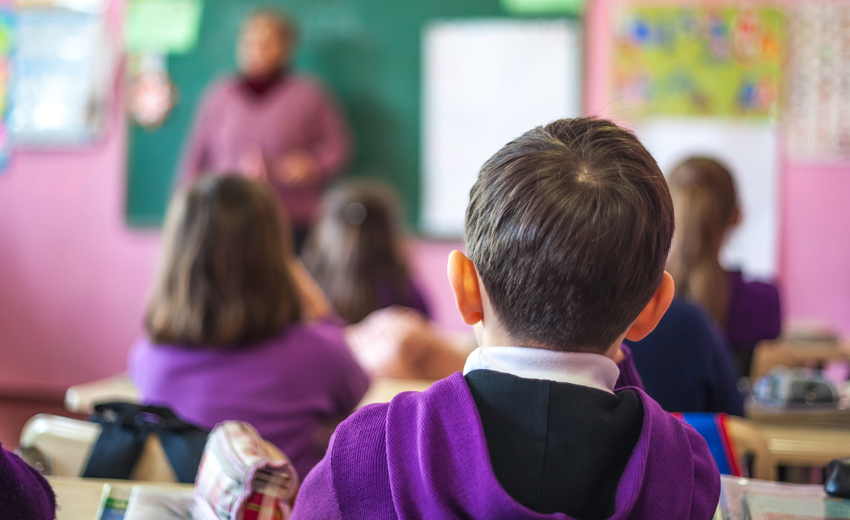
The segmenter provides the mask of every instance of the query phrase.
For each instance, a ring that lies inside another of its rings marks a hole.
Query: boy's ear
[[[457,307],[464,322],[469,325],[473,325],[483,320],[483,309],[481,292],[479,286],[477,272],[472,261],[461,252],[456,250],[450,253],[448,261],[448,279],[455,297]]]
[[[651,332],[657,325],[669,307],[674,296],[675,288],[674,282],[672,277],[666,270],[663,274],[662,282],[650,301],[630,327],[626,334],[626,339],[633,341],[638,341],[642,339]]]

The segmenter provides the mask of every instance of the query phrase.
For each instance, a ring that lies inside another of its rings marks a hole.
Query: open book
[[[850,519],[850,500],[838,499],[805,495],[783,494],[783,495],[759,492],[745,492],[745,512],[749,520],[841,520]]]
[[[133,489],[125,515],[124,520],[191,520],[199,517],[193,513],[195,506],[194,489],[172,489],[154,486],[136,485]]]

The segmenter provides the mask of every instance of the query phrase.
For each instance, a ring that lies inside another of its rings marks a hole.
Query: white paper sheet
[[[577,24],[567,20],[501,20],[438,21],[426,28],[423,38],[423,199],[421,223],[425,232],[435,236],[457,237],[461,235],[469,191],[482,164],[505,144],[530,129],[559,118],[577,116],[580,112],[581,61],[580,32]]]
[[[655,158],[666,176],[678,162],[695,155],[710,156],[718,159],[730,168],[735,178],[743,214],[743,222],[732,234],[722,253],[724,265],[728,268],[739,268],[752,277],[769,279],[777,274],[778,235],[779,163],[776,125],[766,123],[752,123],[724,120],[702,119],[652,119],[635,125],[636,133]]]

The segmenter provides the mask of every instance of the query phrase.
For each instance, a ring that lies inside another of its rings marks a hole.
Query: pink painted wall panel
[[[796,319],[834,324],[844,335],[850,335],[850,165],[800,165],[788,164],[785,170],[785,180],[782,261],[782,286],[786,315]]]
[[[0,389],[59,391],[72,384],[108,375],[124,369],[127,349],[140,330],[142,307],[153,266],[158,243],[158,233],[130,231],[123,222],[125,131],[116,129],[107,141],[87,151],[70,153],[17,153],[11,169],[0,176]],[[115,128],[123,130],[123,123],[116,119]]]

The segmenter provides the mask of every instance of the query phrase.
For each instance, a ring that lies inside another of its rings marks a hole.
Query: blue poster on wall
[[[0,8],[0,174],[6,171],[11,161],[12,149],[12,141],[7,122],[7,117],[9,110],[10,78],[11,80],[14,26],[15,20],[13,12],[7,8]]]
[[[111,57],[102,15],[58,9],[32,9],[19,10],[15,31],[16,47],[14,56],[11,94],[13,106],[9,118],[9,126],[16,147],[45,148],[87,145],[99,139],[104,133],[108,124],[111,87]]]

